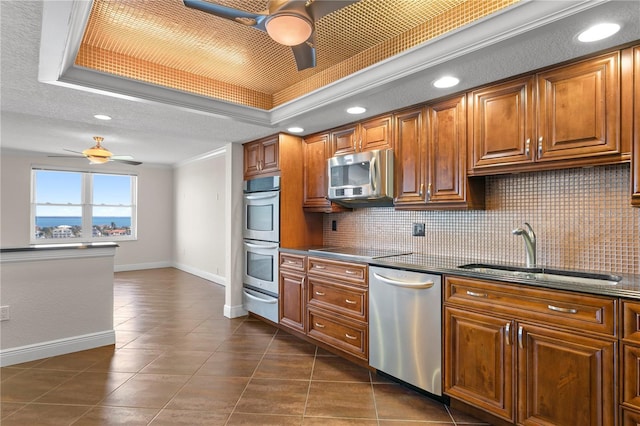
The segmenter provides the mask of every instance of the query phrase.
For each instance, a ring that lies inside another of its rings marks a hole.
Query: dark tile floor
[[[117,340],[114,345],[2,368],[0,393],[2,425],[236,425],[376,425],[380,426],[455,425],[484,424],[476,420],[285,333],[269,325],[251,318],[228,319],[223,316],[224,288],[184,272],[171,268],[115,273],[114,322]]]

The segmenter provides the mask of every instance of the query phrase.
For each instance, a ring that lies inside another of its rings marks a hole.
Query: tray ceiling
[[[247,106],[268,110],[300,97],[418,45],[510,6],[519,0],[361,0],[332,13],[316,22],[317,46],[317,67],[298,72],[290,47],[276,44],[266,33],[185,6],[181,0],[95,0],[75,62],[79,66],[119,76]],[[217,0],[222,5],[252,12],[267,10],[267,0]]]

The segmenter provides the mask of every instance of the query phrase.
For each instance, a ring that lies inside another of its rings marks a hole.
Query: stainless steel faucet
[[[526,257],[526,267],[531,268],[536,266],[536,236],[530,224],[525,222],[524,225],[526,229],[523,227],[518,227],[511,232],[515,235],[521,235],[523,238],[525,243]]]

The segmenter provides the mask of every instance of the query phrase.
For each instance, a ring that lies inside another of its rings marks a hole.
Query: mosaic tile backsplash
[[[524,263],[525,255],[523,237],[512,235],[511,231],[528,221],[536,232],[538,264],[550,267],[605,271],[623,273],[640,274],[640,209],[630,207],[630,164],[617,165],[486,177],[486,209],[471,211],[397,211],[392,208],[367,208],[325,215],[324,222],[324,245],[395,250],[409,250],[413,252],[445,256],[474,258],[495,262]],[[425,223],[425,237],[412,237],[413,222]],[[337,231],[331,231],[332,220],[337,220]]]

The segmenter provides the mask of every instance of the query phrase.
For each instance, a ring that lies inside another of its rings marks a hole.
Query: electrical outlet
[[[332,220],[331,226],[332,230],[333,231],[337,231],[337,222],[336,220]]]
[[[425,236],[425,223],[413,223],[412,234],[414,236]]]
[[[10,315],[9,306],[7,305],[5,306],[1,306],[0,309],[0,321],[5,321],[10,319]]]

